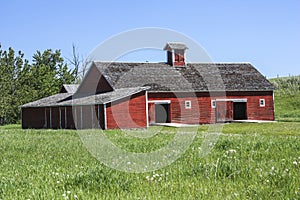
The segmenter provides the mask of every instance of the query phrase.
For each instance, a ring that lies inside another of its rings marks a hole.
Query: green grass
[[[200,126],[197,134],[193,142],[185,153],[171,165],[153,172],[141,173],[128,173],[115,170],[105,166],[91,156],[82,143],[76,131],[72,130],[22,130],[19,125],[13,125],[0,127],[0,199],[152,199],[300,199],[300,123],[294,122],[279,122],[264,124],[226,124],[216,144],[208,155],[203,157],[200,150],[203,140],[207,135],[206,131],[208,126]],[[149,138],[136,138],[132,136],[136,131],[123,132],[119,131],[105,131],[105,135],[116,145],[132,152],[151,152],[164,146],[174,139],[176,128],[163,128],[159,133]],[[150,131],[157,128],[158,127],[150,127]]]
[[[287,77],[270,79],[270,81],[278,88],[275,92],[275,117],[277,121],[292,121],[296,122],[296,121],[300,122],[300,76],[293,76],[291,77]]]

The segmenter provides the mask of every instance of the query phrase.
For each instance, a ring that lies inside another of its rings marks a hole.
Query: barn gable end
[[[84,78],[82,82],[75,93],[75,96],[82,96],[91,95],[109,92],[113,91],[113,89],[112,87],[102,74],[100,72],[94,64],[92,64],[92,65]]]

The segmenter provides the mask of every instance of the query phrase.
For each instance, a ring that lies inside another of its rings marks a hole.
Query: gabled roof
[[[183,43],[179,42],[168,42],[164,48],[163,50],[167,50],[169,51],[173,49],[176,49],[185,50],[189,48]]]
[[[84,97],[78,98],[73,98],[73,93],[61,93],[57,94],[44,98],[38,100],[33,102],[28,103],[23,105],[22,108],[29,107],[44,107],[65,106],[73,106],[78,105],[76,106],[85,105],[106,104],[112,102],[125,98],[145,90],[150,89],[147,87],[137,87],[133,88],[129,88],[117,89],[111,92],[103,93],[102,94],[90,95]]]
[[[249,63],[191,63],[184,67],[174,67],[164,63],[144,63],[100,62],[95,62],[94,65],[106,79],[112,87],[116,89],[125,88],[147,86],[151,87],[150,91],[157,92],[169,91],[192,92],[223,91],[270,91],[276,89],[266,78]]]
[[[61,87],[60,93],[75,93],[78,88],[79,84],[63,84],[62,89]]]

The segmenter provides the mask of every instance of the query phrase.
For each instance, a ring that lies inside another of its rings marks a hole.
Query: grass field
[[[279,122],[266,124],[226,124],[216,144],[208,155],[203,158],[199,149],[206,134],[207,125],[199,126],[198,132],[192,144],[182,156],[171,165],[153,172],[141,173],[128,173],[115,170],[102,165],[99,161],[92,157],[83,145],[76,131],[70,130],[22,130],[19,125],[13,125],[0,127],[0,199],[300,199],[300,122]],[[158,134],[148,139],[135,138],[120,131],[106,131],[105,133],[111,141],[129,151],[138,152],[147,152],[160,148],[172,140],[176,129],[172,128],[163,128]],[[150,130],[156,128],[150,126]]]
[[[270,80],[278,87],[275,93],[275,116],[278,123],[248,124],[225,124],[222,133],[208,155],[203,156],[201,146],[208,136],[208,125],[199,126],[198,131],[192,143],[184,154],[171,165],[152,172],[142,173],[128,173],[112,169],[102,164],[89,153],[78,135],[88,136],[89,131],[78,132],[74,130],[22,130],[19,125],[0,126],[0,200],[13,199],[167,199],[300,199],[300,77],[290,77]],[[163,128],[159,133],[149,138],[135,138],[136,131],[123,132],[119,130],[104,131],[105,136],[117,146],[129,152],[144,153],[156,151],[171,143],[175,137],[176,128]],[[158,127],[150,127],[146,132],[152,133]],[[101,134],[96,131],[92,134]]]

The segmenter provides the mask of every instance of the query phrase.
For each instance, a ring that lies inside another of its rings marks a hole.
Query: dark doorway
[[[246,102],[234,102],[234,120],[242,120],[247,119],[247,115],[246,108],[247,110],[246,106]]]
[[[170,121],[170,104],[155,104],[155,122],[158,123],[169,123]]]

